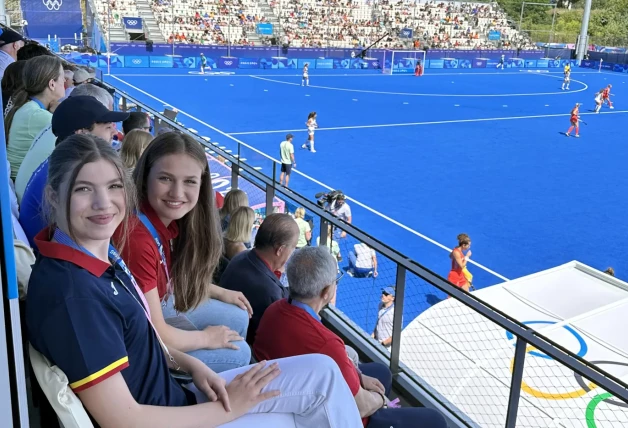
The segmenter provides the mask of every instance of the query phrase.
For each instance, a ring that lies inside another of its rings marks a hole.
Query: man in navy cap
[[[112,142],[113,135],[117,133],[115,123],[124,121],[129,117],[129,113],[111,111],[93,96],[74,96],[66,99],[56,108],[52,118],[52,132],[57,137],[56,145],[73,134],[90,134]],[[44,193],[48,172],[48,158],[34,172],[25,189],[21,203],[19,220],[31,245],[35,250],[34,237],[47,225],[45,212],[42,205]]]
[[[6,67],[17,60],[17,51],[24,46],[25,42],[23,37],[19,33],[4,27],[0,27],[0,79],[3,77]]]
[[[381,301],[379,307],[377,322],[372,336],[380,343],[387,348],[391,347],[392,339],[394,312],[395,288],[391,286],[389,286],[382,289]]]

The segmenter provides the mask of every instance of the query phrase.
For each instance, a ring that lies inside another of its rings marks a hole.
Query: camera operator
[[[346,202],[346,197],[343,193],[339,193],[328,208],[332,214],[344,221],[351,224],[352,222],[352,216],[350,206]],[[336,228],[334,232],[334,238],[337,239],[346,237],[346,232],[340,230]]]

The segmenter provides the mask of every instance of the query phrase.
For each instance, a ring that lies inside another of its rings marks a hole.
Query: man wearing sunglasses
[[[372,336],[381,344],[387,348],[391,347],[392,339],[394,313],[394,309],[395,291],[394,287],[390,286],[382,289],[381,301],[379,306],[377,322]]]
[[[153,127],[152,128],[150,117],[146,113],[142,112],[131,112],[128,119],[123,122],[122,126],[124,134],[128,134],[131,130],[140,129],[152,133]]]
[[[293,254],[287,265],[287,271],[289,286],[289,297],[273,303],[266,311],[258,328],[253,348],[255,356],[258,360],[274,359],[307,354],[324,354],[333,359],[338,365],[353,395],[365,427],[370,428],[408,427],[437,428],[446,428],[446,422],[442,415],[433,409],[421,408],[398,408],[392,405],[388,398],[392,384],[392,375],[388,367],[380,363],[355,364],[349,359],[343,340],[324,325],[319,314],[335,297],[338,281],[336,261],[327,247],[310,247],[306,246]]]

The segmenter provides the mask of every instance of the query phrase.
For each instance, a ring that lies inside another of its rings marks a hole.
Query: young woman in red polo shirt
[[[250,349],[243,339],[246,335],[251,308],[245,297],[240,293],[224,289],[212,284],[212,277],[223,250],[222,238],[207,159],[201,145],[189,136],[176,132],[168,132],[155,138],[139,159],[133,174],[138,194],[139,209],[131,219],[132,229],[122,255],[145,295],[154,324],[167,345],[194,356],[218,373],[250,364]]]
[[[360,420],[348,387],[337,366],[330,358],[319,355],[295,357],[236,369],[218,375],[197,359],[164,344],[150,319],[149,308],[133,276],[110,241],[117,228],[122,243],[128,230],[128,219],[133,206],[133,187],[118,156],[109,143],[94,136],[76,135],[68,138],[56,147],[50,158],[46,196],[54,223],[36,237],[41,252],[31,274],[26,317],[31,345],[67,375],[69,385],[98,425],[105,428],[225,427],[229,428],[293,426],[301,428],[360,427]],[[182,387],[170,375],[168,368],[182,370],[192,375],[193,383]]]

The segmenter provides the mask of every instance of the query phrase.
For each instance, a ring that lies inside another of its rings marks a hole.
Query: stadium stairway
[[[262,10],[262,16],[266,17],[267,21],[273,25],[273,36],[277,38],[279,41],[283,40],[284,32],[280,21],[278,16],[274,12],[267,0],[259,1],[259,6]],[[257,46],[257,40],[256,43]]]
[[[164,35],[160,29],[150,4],[149,0],[136,0],[136,3],[139,15],[144,21],[147,32],[147,38],[155,43],[167,43]]]

